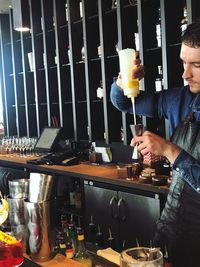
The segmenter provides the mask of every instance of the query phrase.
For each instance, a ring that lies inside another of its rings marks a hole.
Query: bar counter
[[[168,186],[154,186],[150,184],[142,184],[135,181],[131,181],[124,179],[119,179],[117,175],[117,170],[116,165],[104,164],[98,165],[94,165],[89,162],[83,162],[79,164],[70,166],[50,165],[40,165],[28,164],[26,160],[33,159],[29,157],[20,157],[13,155],[0,155],[0,166],[3,167],[18,168],[22,168],[26,169],[30,172],[36,172],[38,171],[46,173],[65,175],[79,178],[84,179],[89,179],[93,181],[96,181],[111,184],[128,188],[133,188],[145,191],[161,194],[168,194]]]
[[[49,267],[67,267],[65,266],[72,267],[83,267],[85,266],[76,261],[69,259],[68,259],[62,255],[58,254],[52,259],[48,261],[44,262],[40,262],[36,263],[29,260],[27,256],[25,255],[26,256],[23,264],[22,267],[40,267],[38,266],[44,267],[48,266]]]

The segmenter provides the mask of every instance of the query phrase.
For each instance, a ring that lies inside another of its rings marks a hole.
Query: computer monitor
[[[35,145],[34,149],[35,151],[44,152],[54,152],[58,144],[61,139],[61,133],[63,128],[61,127],[45,127],[42,132],[38,140]]]

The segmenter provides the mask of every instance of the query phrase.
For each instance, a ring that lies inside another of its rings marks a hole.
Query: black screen
[[[59,140],[60,134],[62,128],[60,127],[45,127],[42,132],[36,144],[34,149],[36,150],[45,151],[52,151],[55,146]]]

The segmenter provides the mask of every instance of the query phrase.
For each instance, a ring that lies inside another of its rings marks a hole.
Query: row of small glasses
[[[24,156],[35,156],[34,151],[34,147],[37,140],[37,138],[35,137],[17,137],[13,136],[11,137],[3,137],[0,141],[0,154],[8,154]]]

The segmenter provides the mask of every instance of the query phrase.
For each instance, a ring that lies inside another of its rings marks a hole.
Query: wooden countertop
[[[119,179],[117,175],[117,169],[115,165],[108,165],[104,164],[100,165],[93,165],[88,162],[84,162],[76,165],[70,166],[48,165],[41,165],[27,164],[27,160],[33,159],[29,157],[20,157],[13,155],[0,155],[0,165],[8,167],[17,167],[26,168],[33,172],[38,171],[48,173],[52,173],[56,174],[67,175],[84,179],[88,179],[94,181],[112,184],[118,186],[133,188],[145,191],[156,193],[167,194],[169,189],[165,186],[154,186],[150,184],[142,184],[135,181],[129,181],[125,179]]]
[[[54,258],[48,261],[44,262],[34,262],[36,263],[40,266],[44,267],[48,266],[49,267],[67,267],[65,266],[70,267],[84,267],[84,265],[76,261],[69,259],[68,259],[64,256],[60,254],[57,254]],[[25,257],[29,259],[29,258],[26,254]]]

